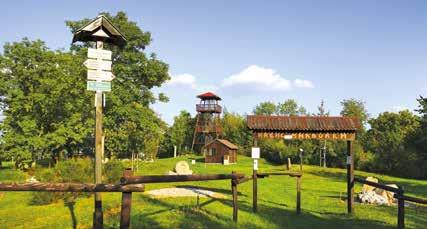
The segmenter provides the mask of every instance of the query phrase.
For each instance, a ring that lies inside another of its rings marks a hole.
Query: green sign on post
[[[87,90],[92,91],[97,91],[110,92],[111,90],[111,82],[107,82],[91,81],[87,81]]]

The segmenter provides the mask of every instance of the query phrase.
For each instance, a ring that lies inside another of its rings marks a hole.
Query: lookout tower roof
[[[203,100],[209,100],[211,99],[216,100],[220,100],[222,99],[218,96],[211,92],[208,92],[201,94],[197,96],[199,98]]]

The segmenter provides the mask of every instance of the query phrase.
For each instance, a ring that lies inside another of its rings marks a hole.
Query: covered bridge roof
[[[255,115],[247,115],[247,125],[250,130],[257,131],[275,131],[290,132],[294,131],[311,132],[354,132],[360,128],[360,123],[358,118],[352,117],[340,117],[318,116],[277,116]]]

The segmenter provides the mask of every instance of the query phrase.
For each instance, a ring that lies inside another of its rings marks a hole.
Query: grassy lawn
[[[350,216],[346,214],[346,204],[344,199],[346,195],[346,171],[342,169],[326,169],[315,166],[304,166],[304,175],[302,179],[302,214],[298,216],[295,212],[296,198],[296,179],[285,176],[275,176],[258,180],[258,214],[252,213],[252,182],[247,182],[238,186],[239,223],[235,225],[232,220],[232,210],[229,180],[160,184],[146,184],[146,190],[156,189],[165,187],[196,186],[218,192],[227,195],[228,199],[219,199],[201,198],[199,209],[196,204],[196,198],[182,198],[152,199],[143,194],[134,194],[132,204],[132,228],[296,228],[395,228],[397,220],[397,206],[382,206],[364,205],[356,203],[354,215]],[[0,228],[72,228],[70,208],[62,203],[41,206],[30,205],[31,193],[4,193],[0,194]],[[239,157],[238,164],[226,166],[218,165],[206,165],[202,163],[191,165],[191,169],[197,174],[208,173],[230,173],[234,171],[251,175],[252,159],[245,157]],[[427,199],[427,181],[404,179],[356,171],[357,176],[377,176],[381,182],[402,184],[406,193]],[[120,205],[121,195],[103,193],[104,224],[109,228],[117,228],[119,224]],[[93,207],[93,198],[80,198],[73,208],[78,222],[78,228],[91,228]],[[185,157],[171,159],[162,159],[152,163],[140,163],[140,169],[136,174],[163,174],[172,169],[178,160],[189,160]],[[406,228],[427,228],[427,207],[407,206],[405,214]],[[0,171],[0,182],[22,181],[26,178],[26,174],[7,168]],[[260,172],[278,171],[283,167],[260,161]],[[356,192],[361,191],[361,185],[356,185]]]

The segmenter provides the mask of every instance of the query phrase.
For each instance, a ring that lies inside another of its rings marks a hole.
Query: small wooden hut
[[[237,163],[237,151],[238,147],[229,141],[224,139],[215,139],[207,144],[203,147],[205,154],[205,163],[223,163],[221,164]]]

